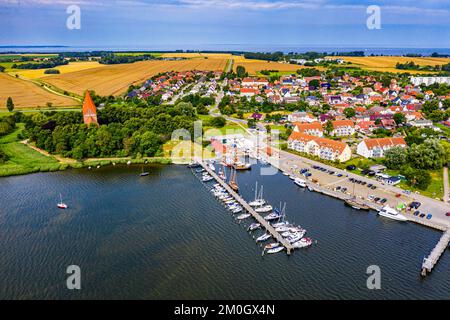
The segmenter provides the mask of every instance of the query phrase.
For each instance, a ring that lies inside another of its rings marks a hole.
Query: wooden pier
[[[422,276],[426,276],[428,272],[429,273],[430,273],[438,261],[441,256],[447,248],[449,244],[450,240],[450,227],[442,236],[440,240],[427,258],[424,258],[422,265],[422,273],[421,271]]]
[[[290,255],[294,247],[275,230],[270,224],[267,220],[266,220],[251,207],[241,196],[237,193],[224,181],[210,169],[208,165],[207,165],[202,161],[197,161],[221,186],[225,188],[228,193],[250,214],[251,214],[256,221],[269,233],[270,233],[275,240],[286,248],[288,256]]]

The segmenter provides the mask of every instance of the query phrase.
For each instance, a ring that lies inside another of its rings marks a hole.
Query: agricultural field
[[[6,101],[8,97],[12,97],[16,109],[45,107],[48,102],[52,103],[54,107],[64,107],[77,106],[79,103],[73,99],[53,94],[33,83],[25,80],[15,78],[15,77],[2,73],[0,73],[0,110],[6,110]]]
[[[108,65],[96,68],[92,68],[64,74],[56,75],[52,75],[40,79],[60,89],[80,95],[86,90],[95,90],[97,94],[104,95],[118,95],[123,94],[127,90],[129,86],[142,83],[151,77],[161,72],[174,71],[205,70],[215,71],[224,69],[227,63],[228,59],[224,58],[216,59],[195,59],[176,61],[142,61],[129,64]]]
[[[377,71],[382,72],[405,73],[431,73],[428,71],[400,70],[395,68],[397,63],[402,63],[413,62],[421,66],[432,66],[441,65],[445,64],[450,63],[450,58],[415,57],[387,56],[378,56],[376,57],[332,57],[335,58],[341,58],[355,66],[359,67],[366,70]]]
[[[79,62],[71,62],[67,65],[59,66],[52,68],[60,71],[60,74],[64,74],[68,73],[95,68],[103,67],[104,65],[99,63],[95,61],[83,61]],[[46,69],[27,70],[23,69],[6,69],[6,73],[7,72],[13,75],[17,75],[22,78],[31,79],[36,79],[51,76],[50,74],[46,74],[44,73]]]
[[[257,60],[247,59],[240,57],[237,59],[235,59],[233,67],[235,71],[238,66],[243,66],[250,75],[256,75],[262,70],[277,70],[280,72],[294,72],[299,69],[306,67],[299,65],[265,61]]]

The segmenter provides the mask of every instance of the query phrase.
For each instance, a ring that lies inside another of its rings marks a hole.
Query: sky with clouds
[[[219,45],[235,49],[240,45],[260,47],[266,46],[379,47],[450,48],[450,0],[424,0],[418,1],[396,0],[212,0],[83,0],[76,1],[63,0],[0,0],[0,45],[58,45],[104,47],[152,47],[190,49]],[[77,4],[81,10],[81,30],[69,30],[66,26],[67,15],[66,10],[70,4]],[[381,9],[381,30],[369,30],[366,25],[367,9],[371,5],[378,5]]]

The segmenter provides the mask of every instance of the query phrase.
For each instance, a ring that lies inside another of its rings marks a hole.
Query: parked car
[[[428,214],[426,217],[426,219],[431,220],[432,216],[432,214]]]
[[[448,217],[450,217],[450,212],[447,212],[446,215]]]
[[[374,185],[371,187],[369,187],[373,190],[377,189],[378,188]]]
[[[420,215],[420,211],[416,211],[412,214],[415,216],[419,216]]]
[[[425,216],[425,214],[423,213],[419,215],[420,218],[424,218]]]
[[[386,198],[382,198],[384,199],[380,200],[380,203],[384,204],[385,202],[386,204],[387,200]]]
[[[346,169],[351,171],[356,170],[356,166],[354,165],[350,165],[346,167]]]
[[[401,194],[396,194],[396,197],[399,198],[401,197]]]
[[[421,205],[421,203],[416,201],[415,201],[411,203],[410,203],[409,207],[412,209],[416,209],[417,210]]]

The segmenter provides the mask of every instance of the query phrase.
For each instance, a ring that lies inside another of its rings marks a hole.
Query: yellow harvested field
[[[6,74],[0,73],[0,109],[6,109],[6,101],[8,97],[12,98],[16,108],[26,108],[45,107],[47,102],[51,102],[55,107],[62,106],[60,107],[77,106],[78,104],[75,100],[57,95],[51,93],[28,81],[18,79]]]
[[[53,68],[60,71],[60,74],[64,74],[68,73],[73,72],[106,66],[94,61],[87,61],[85,62],[70,62],[68,65],[60,66]],[[9,73],[13,75],[18,74],[20,77],[28,79],[34,79],[51,76],[50,74],[46,74],[44,73],[46,69],[28,70],[16,69],[12,69]]]
[[[421,66],[432,66],[441,65],[445,64],[450,63],[450,58],[415,57],[389,56],[367,57],[346,57],[342,56],[344,57],[339,57],[352,64],[367,70],[386,72],[390,72],[403,73],[407,72],[412,73],[431,73],[428,71],[400,70],[396,69],[395,67],[397,63],[402,63],[413,62]]]
[[[93,90],[98,94],[105,96],[110,95],[119,95],[124,93],[130,85],[140,84],[157,74],[162,72],[173,71],[182,71],[199,70],[210,71],[223,70],[227,63],[228,59],[224,58],[218,59],[194,59],[175,61],[143,61],[130,64],[126,64],[110,65],[57,75],[53,75],[43,78],[42,81],[46,82],[60,89],[82,95],[86,89]]]
[[[234,61],[234,71],[239,66],[243,66],[249,74],[254,75],[258,72],[264,70],[277,70],[281,72],[290,71],[294,72],[297,70],[306,67],[299,65],[274,62],[270,62],[258,60],[244,59],[240,58]]]

